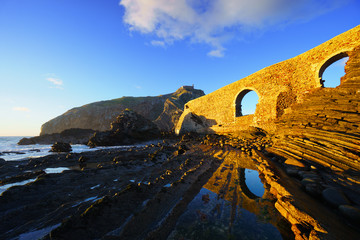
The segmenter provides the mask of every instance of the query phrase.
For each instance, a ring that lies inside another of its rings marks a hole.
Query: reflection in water
[[[252,193],[259,197],[263,196],[263,195],[265,191],[264,187],[259,177],[259,173],[257,171],[249,169],[245,169],[245,181],[247,186]]]
[[[234,212],[234,207],[231,202],[218,197],[218,194],[214,193],[206,189],[204,187],[188,206],[187,210],[179,219],[176,228],[168,238],[169,239],[282,239],[278,230],[272,225],[263,220],[261,216],[259,217],[247,210],[240,207],[235,206],[236,210]],[[204,200],[204,196],[209,196],[209,201],[205,202]]]
[[[251,159],[242,159],[226,159],[219,168],[204,186],[197,196],[190,202],[186,210],[178,220],[174,231],[169,235],[168,239],[282,239],[282,235],[286,238],[287,233],[284,233],[284,220],[274,207],[274,202],[271,195],[261,182],[258,172],[252,169],[256,168],[253,164]]]

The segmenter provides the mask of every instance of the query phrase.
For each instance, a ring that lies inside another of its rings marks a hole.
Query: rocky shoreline
[[[261,131],[253,129],[240,136],[198,135],[188,134],[181,137],[161,140],[157,143],[141,147],[102,150],[80,153],[62,153],[29,160],[0,162],[0,186],[27,180],[35,180],[22,186],[15,186],[3,192],[0,198],[0,215],[2,222],[0,229],[0,238],[9,239],[34,234],[49,239],[176,239],[170,236],[178,236],[177,227],[180,217],[202,188],[206,188],[217,194],[217,199],[221,199],[233,206],[244,207],[249,211],[260,215],[278,229],[283,239],[337,239],[342,235],[354,239],[359,238],[358,191],[358,183],[343,178],[336,173],[325,168],[306,166],[291,166],[296,175],[292,175],[288,168],[289,164],[267,151],[272,145],[272,137]],[[264,196],[257,197],[249,192],[244,184],[242,172],[244,168],[257,169],[265,189]],[[348,203],[335,206],[330,202],[338,197],[335,195],[327,199],[322,192],[331,187],[338,189],[344,195]],[[198,212],[199,224],[203,227],[210,222],[211,213]],[[330,186],[330,179],[351,182],[352,189],[342,185]],[[317,192],[317,186],[313,186],[313,191],[309,191],[311,183],[304,184],[308,178],[316,181],[324,187]],[[46,173],[46,168],[68,168],[60,173]],[[207,206],[208,196],[204,195],[202,205]],[[230,217],[229,225],[237,223]],[[267,214],[261,215],[266,208]],[[183,237],[195,230],[188,231]],[[225,229],[237,229],[224,226]]]

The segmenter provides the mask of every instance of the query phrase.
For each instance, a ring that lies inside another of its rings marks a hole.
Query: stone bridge
[[[177,134],[192,131],[202,133],[220,133],[233,132],[246,129],[250,126],[259,127],[269,131],[275,130],[275,125],[274,121],[284,114],[289,107],[295,103],[301,103],[310,92],[323,87],[322,75],[326,68],[336,61],[347,56],[351,58],[351,54],[356,48],[360,46],[360,25],[298,56],[265,68],[251,75],[197,99],[188,102],[175,130]],[[243,97],[250,91],[255,91],[259,97],[259,100],[254,114],[242,116],[241,103]]]

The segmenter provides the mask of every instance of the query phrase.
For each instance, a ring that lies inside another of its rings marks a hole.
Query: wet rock
[[[299,175],[299,171],[297,167],[292,166],[288,166],[286,169],[286,172],[289,176],[294,177],[298,177]]]
[[[309,178],[306,178],[302,179],[301,183],[304,187],[305,186],[309,184],[315,184],[318,182],[316,180]]]
[[[305,191],[312,196],[317,198],[320,197],[322,192],[323,188],[320,184],[314,183],[309,183],[305,185]]]
[[[6,160],[5,160],[2,158],[0,158],[0,166],[4,166],[2,165],[6,164]]]
[[[83,156],[79,156],[81,157],[78,159],[78,162],[83,163],[87,161],[87,158]]]
[[[337,207],[341,205],[349,205],[350,203],[349,201],[343,193],[342,191],[336,188],[330,187],[332,188],[328,188],[322,191],[322,196],[324,200],[334,207]]]
[[[306,173],[302,174],[302,177],[305,178],[312,179],[316,181],[319,181],[320,179],[320,177],[315,173],[313,173],[309,172],[311,173]]]
[[[38,149],[32,149],[28,151],[32,152],[40,152],[42,150]]]
[[[204,203],[208,203],[210,200],[209,194],[203,194],[202,196],[202,200]]]
[[[16,155],[26,154],[24,152],[14,151],[5,151],[1,153],[4,154],[18,154]]]
[[[50,152],[68,152],[72,151],[72,148],[70,144],[68,143],[56,142],[56,143],[52,145]]]
[[[354,221],[358,224],[360,223],[360,209],[356,207],[348,205],[340,205],[339,207],[339,211],[347,218]]]

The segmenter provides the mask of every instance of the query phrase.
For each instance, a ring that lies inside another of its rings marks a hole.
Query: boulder
[[[37,143],[31,138],[23,138],[16,144],[21,145],[32,145]]]
[[[341,205],[349,205],[350,203],[342,191],[336,188],[330,187],[331,188],[326,188],[326,189],[322,191],[322,196],[326,202],[328,202],[331,206],[336,207],[340,206]]]
[[[356,207],[348,205],[340,205],[339,207],[339,211],[347,218],[356,222],[356,223],[360,223],[360,209]]]
[[[72,151],[72,148],[70,144],[69,143],[57,142],[56,143],[52,145],[50,152],[68,152]]]
[[[91,147],[102,146],[110,146],[125,145],[132,144],[136,142],[145,141],[155,139],[161,136],[161,134],[157,126],[151,121],[147,119],[141,115],[129,109],[126,109],[117,117],[115,121],[111,123],[111,127],[110,131],[100,132],[95,133],[93,137],[91,137],[87,145]]]
[[[2,158],[0,158],[0,166],[3,166],[6,162],[7,161]]]

